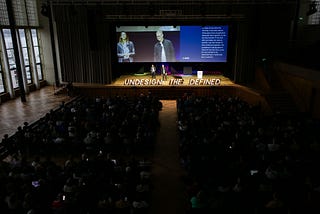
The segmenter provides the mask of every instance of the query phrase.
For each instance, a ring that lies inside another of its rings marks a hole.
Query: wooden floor
[[[187,172],[181,167],[179,153],[179,135],[176,122],[178,119],[176,104],[176,100],[161,100],[163,107],[159,114],[160,128],[157,135],[152,163],[152,181],[153,187],[151,199],[150,214],[186,214],[187,205],[187,201],[183,179],[187,176]]]
[[[26,95],[26,102],[22,102],[20,98],[14,99],[1,104],[0,107],[0,134],[1,140],[5,133],[10,136],[16,132],[18,126],[22,126],[24,122],[28,122],[30,124],[44,116],[48,112],[52,109],[56,108],[64,101],[66,102],[72,99],[64,93],[56,95],[53,93],[57,92],[53,86],[47,86],[45,87]]]

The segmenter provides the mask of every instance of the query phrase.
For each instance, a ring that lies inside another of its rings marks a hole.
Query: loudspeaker
[[[183,74],[186,75],[192,75],[192,67],[183,67]]]

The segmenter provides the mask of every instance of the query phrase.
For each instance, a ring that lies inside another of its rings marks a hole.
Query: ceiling
[[[260,10],[274,11],[275,8],[284,7],[294,11],[298,0],[213,0],[209,1],[203,0],[41,0],[43,4],[50,4],[55,7],[66,6],[71,6],[76,8],[85,7],[95,8],[95,10],[100,10],[100,12],[106,20],[144,20],[142,19],[151,20],[171,20],[169,19],[192,20],[203,19],[207,20],[214,19],[212,20],[223,19],[241,19],[247,15],[244,14],[249,14],[248,11],[256,11],[256,7]]]
[[[148,4],[161,5],[165,4],[166,5],[180,5],[178,6],[187,5],[203,4],[210,5],[225,4],[232,5],[247,4],[245,5],[273,4],[290,4],[295,3],[299,0],[213,0],[209,1],[205,0],[40,0],[44,3],[50,2],[54,5],[68,5],[72,4],[77,5],[88,5],[92,4],[109,5],[117,5],[121,4],[134,5],[139,5],[139,4],[143,5]]]

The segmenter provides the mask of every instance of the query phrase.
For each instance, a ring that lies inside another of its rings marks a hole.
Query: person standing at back
[[[161,70],[162,80],[165,81],[167,80],[167,72],[165,67],[162,63]]]
[[[156,33],[156,37],[158,41],[154,46],[154,61],[157,62],[174,62],[176,61],[175,54],[174,46],[170,40],[164,38],[164,36],[163,31],[159,30]]]
[[[153,80],[156,76],[156,66],[155,68],[154,64],[152,64],[150,70],[152,78]]]

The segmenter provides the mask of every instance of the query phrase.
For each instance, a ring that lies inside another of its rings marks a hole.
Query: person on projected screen
[[[119,41],[117,44],[117,48],[118,62],[133,62],[133,56],[135,53],[135,49],[134,44],[131,40],[130,42],[128,35],[127,36],[126,32],[121,32],[119,39]]]
[[[164,36],[163,31],[159,30],[156,33],[156,37],[158,41],[155,45],[154,48],[154,61],[157,62],[176,62],[175,53],[174,47],[171,41],[167,39],[164,39]]]

